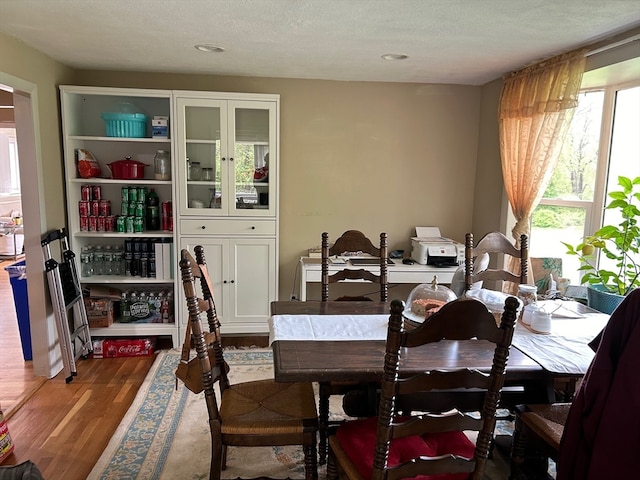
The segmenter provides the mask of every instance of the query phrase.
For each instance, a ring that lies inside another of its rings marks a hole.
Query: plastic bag
[[[99,177],[101,174],[101,170],[100,166],[94,156],[87,150],[80,148],[76,150],[77,158],[77,164],[78,172],[81,178],[88,178]]]

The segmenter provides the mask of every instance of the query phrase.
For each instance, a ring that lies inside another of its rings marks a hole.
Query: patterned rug
[[[118,480],[125,479],[148,480],[194,480],[207,479],[209,475],[210,449],[210,439],[205,402],[202,394],[194,395],[181,384],[176,388],[174,372],[179,360],[179,350],[174,350],[160,352],[132,405],[87,480]],[[222,475],[223,479],[268,477],[273,478],[304,478],[304,462],[301,447],[281,447],[228,448],[227,468]],[[230,366],[230,379],[232,383],[266,378],[273,375],[273,363],[270,349],[240,349],[225,351],[225,358]],[[488,464],[485,480],[502,480],[508,476],[508,467],[504,457],[498,453]],[[344,417],[341,406],[341,398],[333,396],[331,400],[330,410],[332,419],[340,419]],[[500,422],[496,434],[510,434],[512,425],[508,422]],[[326,478],[326,468],[322,465],[319,469],[320,479]]]

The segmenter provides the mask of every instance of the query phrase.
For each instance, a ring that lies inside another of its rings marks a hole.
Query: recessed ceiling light
[[[386,54],[382,55],[382,58],[389,61],[404,60],[408,58],[408,55],[404,54],[393,54],[389,53],[391,54]]]
[[[216,53],[221,53],[225,51],[226,50],[222,47],[217,46],[209,44],[198,44],[194,47],[198,50],[203,52]]]

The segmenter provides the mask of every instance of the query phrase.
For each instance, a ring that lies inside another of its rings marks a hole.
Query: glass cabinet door
[[[178,98],[177,103],[178,131],[178,151],[177,168],[180,185],[179,192],[180,211],[184,214],[216,214],[213,210],[225,215],[228,211],[225,198],[228,189],[227,180],[228,175],[226,162],[222,160],[226,155],[227,118],[226,101]]]
[[[233,190],[231,196],[233,213],[239,215],[258,215],[276,210],[272,204],[275,197],[274,187],[275,181],[271,181],[275,176],[275,163],[269,161],[275,142],[275,110],[270,102],[245,102],[230,102],[229,109],[233,156],[231,160],[233,167],[230,180]]]

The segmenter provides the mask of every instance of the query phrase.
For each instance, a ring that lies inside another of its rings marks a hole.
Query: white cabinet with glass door
[[[217,311],[224,334],[267,333],[270,302],[277,299],[278,263],[278,153],[279,95],[271,95],[175,91],[174,95],[177,190],[177,227],[180,246],[193,252],[195,245],[203,245],[213,284]],[[181,308],[180,327],[184,328],[188,320],[186,308]]]
[[[240,100],[200,97],[190,94],[178,92],[176,98],[177,132],[177,171],[179,183],[179,215],[276,217],[277,158],[275,150],[277,141],[277,99],[267,95],[265,100],[252,99]],[[256,96],[247,95],[250,99]]]

